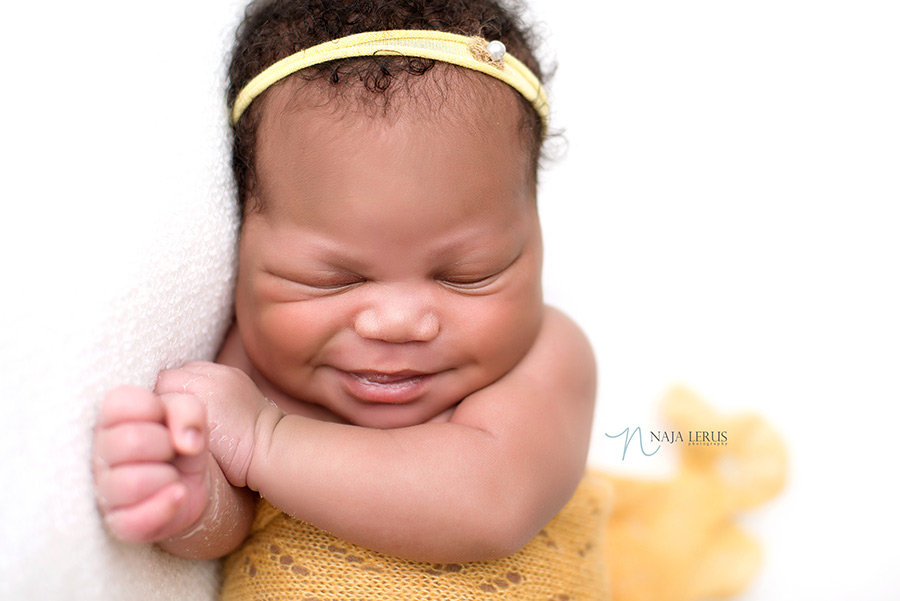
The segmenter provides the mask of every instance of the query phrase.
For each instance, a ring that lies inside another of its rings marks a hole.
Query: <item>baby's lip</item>
[[[427,373],[413,370],[405,370],[388,372],[369,370],[353,370],[348,373],[358,378],[379,384],[393,384],[428,375]]]
[[[414,401],[422,396],[429,387],[429,382],[434,374],[415,370],[383,371],[363,369],[364,370],[341,370],[343,384],[345,391],[354,397],[364,402],[370,403],[403,404]]]

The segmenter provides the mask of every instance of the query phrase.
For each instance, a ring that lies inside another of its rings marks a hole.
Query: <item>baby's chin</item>
[[[429,423],[440,423],[449,421],[457,405],[437,411],[408,405],[366,404],[366,405],[339,417],[347,423],[361,427],[380,429],[396,429]]]

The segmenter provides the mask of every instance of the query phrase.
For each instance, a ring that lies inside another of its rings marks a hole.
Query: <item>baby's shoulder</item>
[[[593,358],[591,346],[587,336],[580,326],[570,317],[559,309],[545,304],[540,330],[534,345],[542,345],[549,344],[559,349],[570,349],[575,352],[584,353]]]

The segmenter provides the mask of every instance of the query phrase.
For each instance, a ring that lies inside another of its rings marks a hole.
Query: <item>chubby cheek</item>
[[[330,338],[330,334],[327,320],[322,319],[322,314],[310,307],[316,303],[282,303],[261,307],[255,319],[255,334],[258,356],[268,365],[284,368],[290,366],[292,372],[299,367],[315,364],[322,348]],[[319,319],[315,319],[318,312]]]
[[[312,343],[315,339],[314,332],[310,331],[315,322],[311,323],[302,303],[276,302],[259,289],[254,289],[251,283],[239,281],[235,299],[235,310],[238,328],[245,351],[255,367],[271,379],[281,379],[296,370],[287,367],[297,365],[298,361],[306,362],[314,351]]]
[[[239,270],[235,299],[235,316],[242,345],[255,365],[260,352],[265,346],[263,340],[264,334],[260,326],[259,313],[259,302],[251,282],[245,276],[243,270]]]
[[[543,312],[543,304],[539,294],[530,294],[523,298],[497,298],[469,311],[459,313],[460,326],[457,330],[460,345],[466,349],[480,376],[487,384],[506,373],[520,361],[531,347],[538,333]]]

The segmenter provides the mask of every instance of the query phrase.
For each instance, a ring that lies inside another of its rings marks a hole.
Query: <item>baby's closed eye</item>
[[[521,253],[511,259],[500,261],[493,261],[480,265],[459,265],[440,273],[435,276],[436,280],[444,286],[461,291],[488,291],[496,283],[512,271],[513,266],[517,263]]]
[[[477,290],[489,286],[497,280],[502,274],[503,270],[485,275],[475,274],[477,275],[447,274],[436,278],[440,283],[448,287],[463,290]]]
[[[313,270],[292,272],[269,270],[269,275],[281,284],[289,287],[306,289],[317,292],[338,292],[352,288],[366,282],[366,278],[354,273],[342,270]]]

